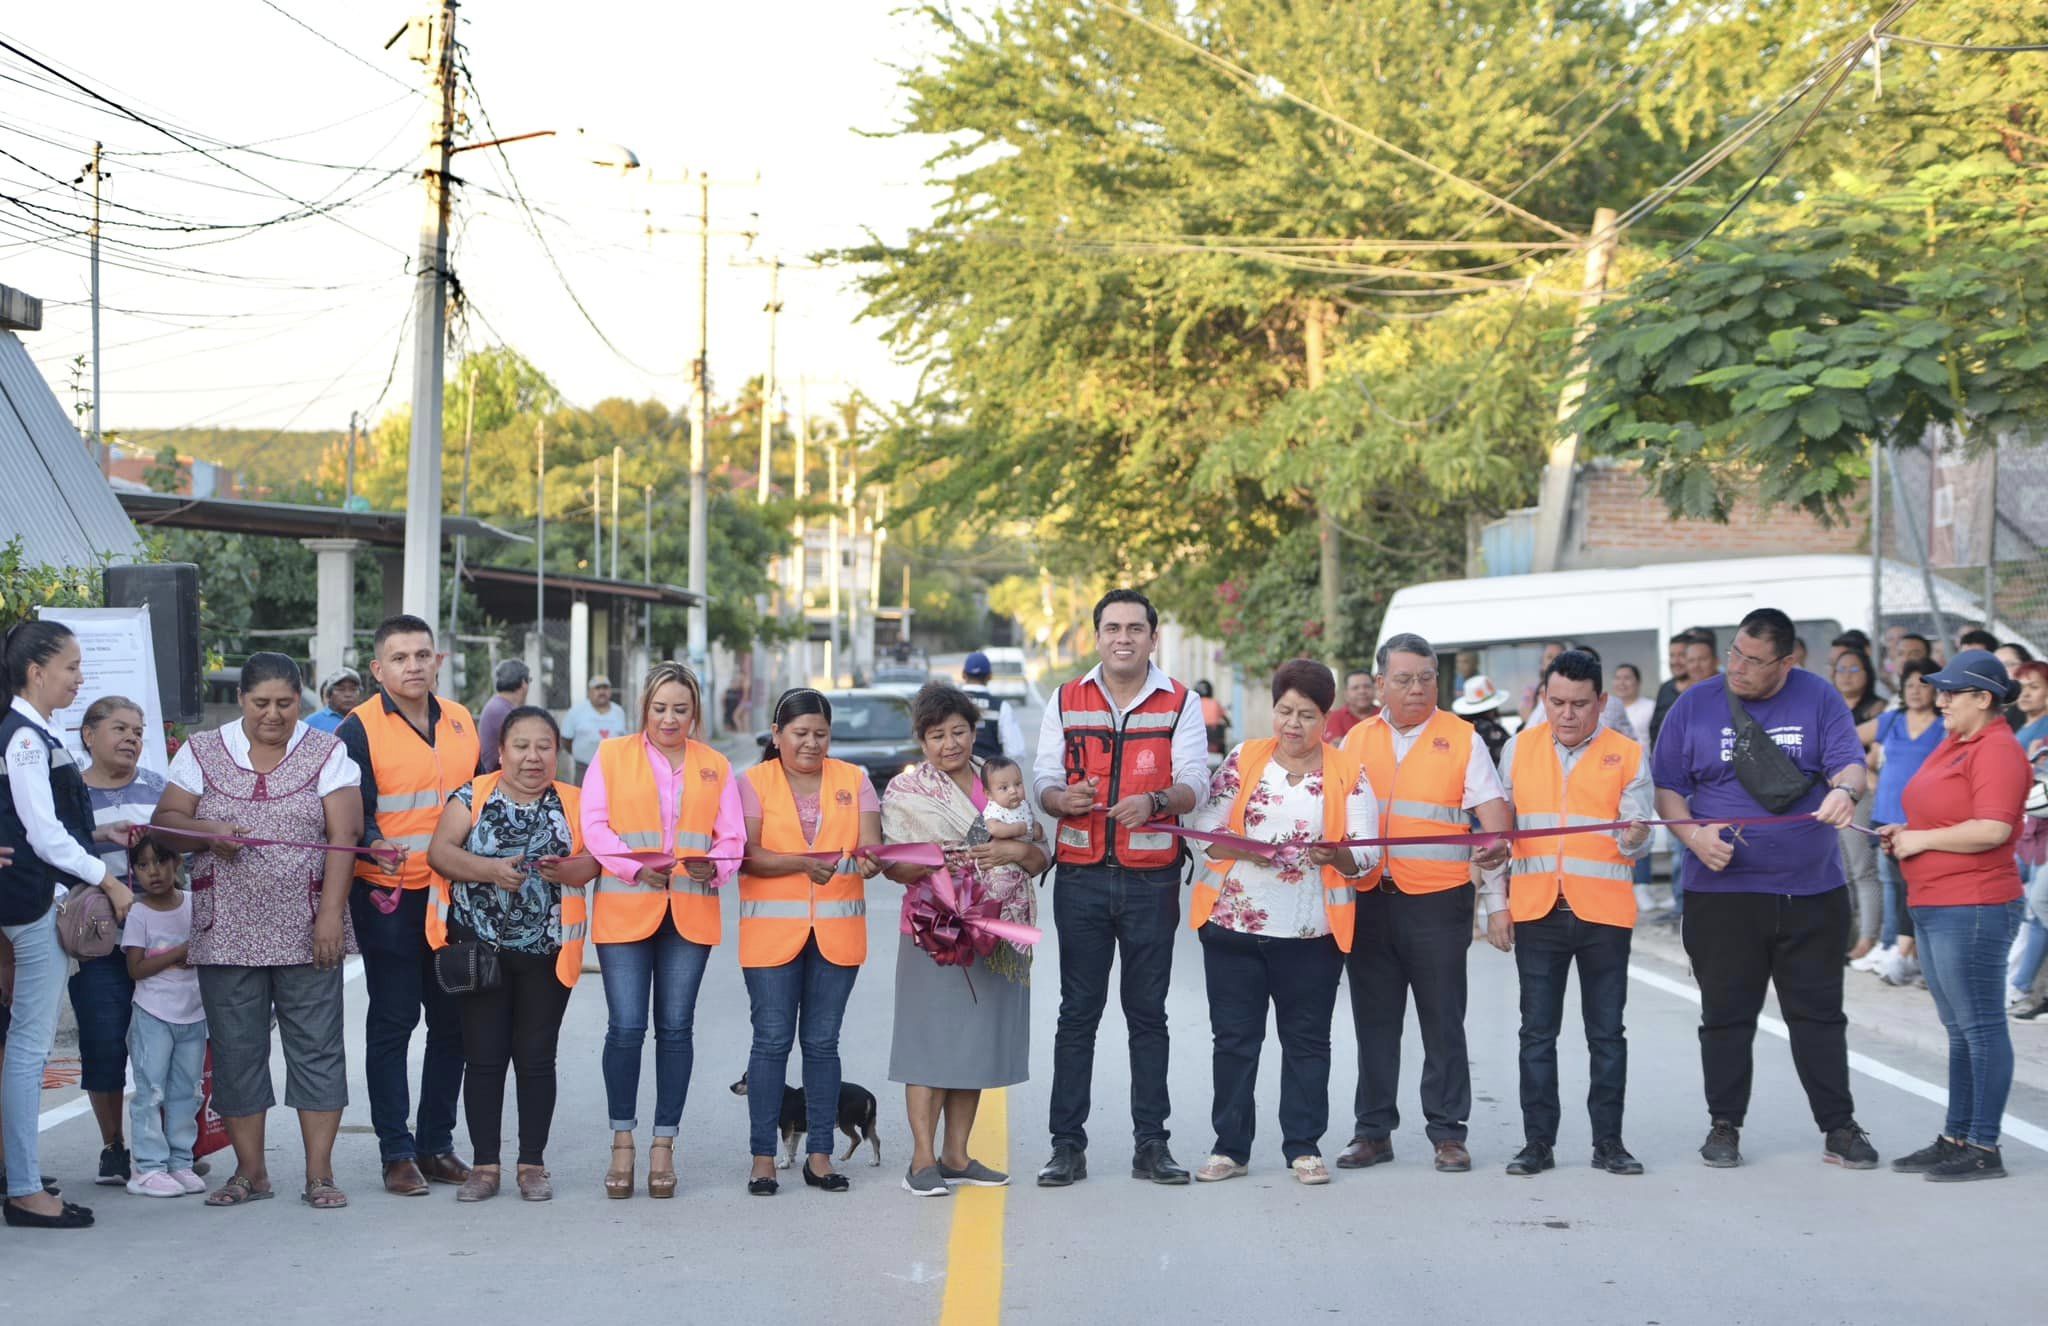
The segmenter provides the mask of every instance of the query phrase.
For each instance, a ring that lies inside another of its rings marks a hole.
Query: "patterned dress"
[[[313,923],[323,882],[327,854],[312,848],[244,847],[233,860],[223,860],[206,851],[193,855],[191,961],[192,965],[289,966],[311,964]],[[229,754],[218,729],[193,735],[190,743],[206,782],[195,812],[197,818],[236,824],[253,837],[303,842],[326,842],[326,811],[317,787],[322,768],[338,743],[333,735],[310,730],[268,775],[242,768]],[[352,925],[343,909],[345,950],[358,952]]]

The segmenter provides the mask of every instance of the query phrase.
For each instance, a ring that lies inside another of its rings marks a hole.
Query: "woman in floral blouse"
[[[1215,1147],[1194,1177],[1209,1183],[1246,1174],[1254,1131],[1254,1089],[1269,1007],[1274,1011],[1282,1058],[1279,1112],[1283,1154],[1298,1181],[1314,1186],[1330,1182],[1318,1145],[1327,1126],[1331,1020],[1352,926],[1355,898],[1351,881],[1378,860],[1378,849],[1310,845],[1377,836],[1378,804],[1356,761],[1323,741],[1325,718],[1335,699],[1335,682],[1326,666],[1295,659],[1281,666],[1272,678],[1272,737],[1239,744],[1213,776],[1208,799],[1192,816],[1191,827],[1279,845],[1272,855],[1218,844],[1209,846],[1206,876],[1197,883],[1189,917],[1201,938],[1212,1029]]]

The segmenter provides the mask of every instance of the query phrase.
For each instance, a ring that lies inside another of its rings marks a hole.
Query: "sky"
[[[345,428],[352,410],[371,420],[410,399],[412,271],[427,203],[418,173],[432,112],[422,67],[385,41],[425,7],[391,0],[209,0],[182,5],[103,0],[10,7],[0,38],[177,134],[181,142],[99,102],[0,49],[0,189],[0,249],[0,280],[45,300],[45,327],[23,339],[68,407],[76,359],[90,348],[85,239],[92,183],[75,184],[95,139],[103,140],[102,427]],[[902,121],[898,68],[928,58],[936,43],[928,24],[893,0],[604,0],[570,7],[531,0],[470,0],[458,25],[479,98],[462,89],[460,141],[512,135],[555,129],[556,136],[458,155],[454,269],[473,306],[457,350],[509,343],[541,367],[578,405],[617,395],[684,403],[697,288],[696,173],[711,175],[713,230],[756,233],[715,237],[710,258],[710,363],[715,392],[729,396],[766,365],[769,337],[766,258],[790,262],[876,234],[894,240],[927,218],[935,197],[922,169],[936,141],[870,136]],[[777,372],[791,405],[805,377],[813,414],[854,387],[881,401],[908,398],[917,369],[896,362],[850,286],[851,268],[783,270]],[[256,230],[181,230],[190,221],[244,225],[343,200],[349,206]],[[559,276],[513,196],[506,159],[561,270]],[[644,165],[630,173],[593,164],[624,146]]]

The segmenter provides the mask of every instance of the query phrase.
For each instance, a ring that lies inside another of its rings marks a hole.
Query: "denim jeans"
[[[1623,1022],[1632,932],[1617,926],[1588,923],[1561,905],[1542,918],[1514,925],[1514,953],[1520,983],[1520,1099],[1526,1141],[1555,1147],[1561,1115],[1557,1047],[1570,973],[1577,964],[1581,1013],[1590,1059],[1588,1106],[1593,1142],[1621,1137],[1627,1070],[1627,1046]]]
[[[1169,1038],[1165,1006],[1179,916],[1179,875],[1177,869],[1137,871],[1115,866],[1059,865],[1054,884],[1054,920],[1058,936],[1061,984],[1050,1097],[1050,1131],[1053,1142],[1085,1148],[1097,1030],[1108,999],[1111,968],[1121,957],[1120,1000],[1128,1033],[1134,1141],[1138,1144],[1167,1140]]]
[[[1996,1146],[2014,1071],[2013,1047],[2004,1002],[2004,964],[2024,903],[1914,907],[1919,957],[1937,1013],[1949,1036],[1949,1101],[1943,1135],[1986,1148]]]
[[[1902,935],[1910,937],[1914,931],[1905,900],[1905,881],[1898,862],[1890,853],[1879,850],[1877,862],[1880,884],[1882,891],[1882,905],[1879,943],[1881,947],[1893,948]]]
[[[136,1008],[130,1023],[128,1050],[135,1085],[130,1104],[131,1159],[135,1172],[191,1170],[198,1133],[198,1112],[209,1030],[204,1017],[192,1023],[169,1023],[143,1009]]]
[[[127,1089],[128,1034],[135,986],[129,974],[125,951],[118,947],[102,957],[81,960],[67,987],[77,1024],[81,1065],[81,1088],[89,1093],[120,1093]]]
[[[656,1044],[655,1068],[656,1092],[653,1136],[677,1136],[693,1067],[694,1006],[712,948],[689,941],[676,930],[672,916],[665,916],[656,931],[642,941],[598,944],[609,1020],[601,1056],[611,1128],[615,1131],[636,1131],[640,1074],[651,1000]]]
[[[432,974],[431,951],[424,934],[429,889],[401,889],[397,909],[386,915],[372,903],[368,886],[357,882],[348,897],[352,921],[361,952],[367,996],[364,1071],[372,1121],[383,1163],[451,1153],[464,1067],[459,1000],[443,992]],[[416,1133],[410,1129],[409,1046],[424,1011],[426,1033]]]
[[[1377,888],[1359,893],[1356,910],[1356,932],[1346,963],[1360,1072],[1354,1098],[1354,1138],[1385,1140],[1399,1124],[1397,1100],[1407,1005],[1411,989],[1425,1055],[1419,1088],[1429,1142],[1465,1141],[1472,1100],[1470,1069],[1464,1026],[1467,1001],[1467,956],[1472,940],[1475,893],[1470,885],[1413,895]]]
[[[1248,1163],[1256,1126],[1255,1086],[1270,1007],[1274,1018],[1281,1052],[1279,1115],[1284,1160],[1318,1155],[1328,1119],[1328,1087],[1331,1065],[1330,1030],[1345,958],[1333,937],[1293,938],[1244,934],[1210,923],[1199,929],[1213,1038],[1213,1126],[1217,1137],[1213,1150],[1241,1164]]]
[[[2010,962],[2007,980],[2011,989],[2025,993],[2030,991],[2048,954],[2048,864],[2023,869],[2023,877],[2026,881],[2025,909],[2020,931],[2023,943]]]
[[[748,1099],[751,1155],[758,1157],[776,1157],[787,1061],[793,1045],[800,1043],[808,1131],[807,1154],[832,1154],[842,1078],[838,1041],[845,1009],[859,972],[858,966],[841,966],[824,959],[812,934],[797,957],[779,966],[741,968],[750,999],[753,1037],[748,1066]]]
[[[34,922],[0,928],[13,947],[15,970],[3,1067],[0,1071],[0,1111],[3,1115],[8,1198],[28,1197],[41,1191],[38,1140],[44,1073],[55,1036],[67,962],[57,940],[55,907]]]

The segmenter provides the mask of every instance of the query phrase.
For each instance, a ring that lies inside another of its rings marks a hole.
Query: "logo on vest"
[[[847,790],[841,789],[835,793],[835,803],[843,807],[853,804],[854,800],[854,794]]]
[[[451,727],[453,732],[459,734],[464,732],[463,723],[458,719],[451,719]]]
[[[1141,776],[1154,775],[1157,771],[1157,757],[1151,749],[1143,749],[1138,752],[1134,765],[1134,772]]]
[[[1622,762],[1622,756],[1618,753],[1609,753],[1602,757],[1602,768],[1618,768]]]
[[[1432,739],[1432,750],[1436,752],[1447,753],[1450,751],[1450,744],[1446,738],[1440,736]]]
[[[700,769],[699,775],[700,781],[709,782],[716,782],[719,776],[716,770],[708,766]]]

